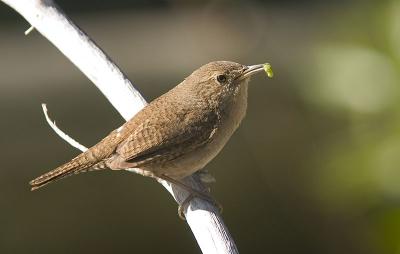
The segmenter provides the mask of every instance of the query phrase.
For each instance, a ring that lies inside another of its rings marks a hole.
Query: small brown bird
[[[55,180],[77,173],[98,169],[110,169],[115,170],[132,169],[145,176],[155,177],[176,183],[182,178],[191,174],[201,169],[217,155],[237,128],[245,115],[247,106],[247,93],[250,76],[264,70],[265,65],[259,65],[247,66],[232,62],[224,61],[217,61],[206,64],[195,71],[182,82],[171,90],[150,103],[132,118],[119,128],[113,131],[97,144],[80,154],[69,162],[31,181],[32,190],[37,189]]]

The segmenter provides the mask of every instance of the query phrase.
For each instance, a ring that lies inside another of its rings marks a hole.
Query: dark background
[[[275,73],[274,80],[258,74],[251,83],[247,118],[226,147],[207,167],[218,180],[211,190],[224,207],[223,217],[242,253],[398,253],[400,249],[400,102],[399,98],[400,40],[400,1],[160,1],[94,1],[58,1],[59,5],[111,56],[148,100],[155,98],[174,86],[198,67],[213,60],[230,60],[245,64],[272,63]],[[70,159],[78,153],[55,134],[45,122],[40,105],[44,101],[59,127],[86,146],[93,145],[109,132],[122,124],[123,120],[102,95],[62,54],[36,31],[27,36],[23,33],[30,25],[6,5],[0,4],[0,142],[1,146],[0,189],[0,253],[200,253],[188,226],[178,218],[175,203],[166,191],[151,179],[125,172],[93,172],[68,178],[35,192],[30,192],[28,181]]]

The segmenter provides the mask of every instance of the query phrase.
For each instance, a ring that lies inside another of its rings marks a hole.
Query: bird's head
[[[270,70],[269,64],[261,64],[248,66],[233,62],[227,61],[215,61],[204,65],[194,71],[191,75],[187,77],[183,83],[186,87],[194,92],[198,98],[205,99],[209,101],[214,101],[219,104],[233,99],[239,92],[242,87],[247,85],[251,76],[259,72]],[[272,75],[272,72],[268,73]]]

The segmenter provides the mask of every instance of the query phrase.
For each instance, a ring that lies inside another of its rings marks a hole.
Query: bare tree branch
[[[79,150],[83,152],[87,150],[88,148],[82,145],[78,142],[69,136],[56,126],[55,121],[52,121],[48,115],[48,110],[46,104],[43,103],[42,106],[43,112],[45,116],[47,122],[54,131],[64,140],[72,146]]]
[[[135,89],[127,78],[102,50],[64,14],[58,6],[51,0],[1,0],[22,15],[32,26],[51,42],[87,76],[105,96],[126,121],[131,118],[147,104],[139,92]],[[203,253],[238,253],[236,246],[216,208],[206,201],[196,198],[190,202],[185,212],[187,221]],[[170,192],[178,204],[182,203],[189,194],[184,190],[163,180],[159,182]],[[202,190],[206,188],[198,177],[195,175],[184,179],[184,183],[195,189]],[[83,146],[74,145],[73,139],[69,137],[56,127],[47,116],[47,120],[52,127],[62,138],[75,147],[82,150]],[[28,29],[28,33],[33,29]]]

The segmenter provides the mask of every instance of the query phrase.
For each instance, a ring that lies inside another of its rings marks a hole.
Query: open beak
[[[259,65],[254,65],[248,66],[248,68],[244,70],[244,71],[241,75],[236,78],[237,81],[240,81],[250,77],[255,74],[259,72],[264,71],[264,68],[265,64],[257,64]]]

